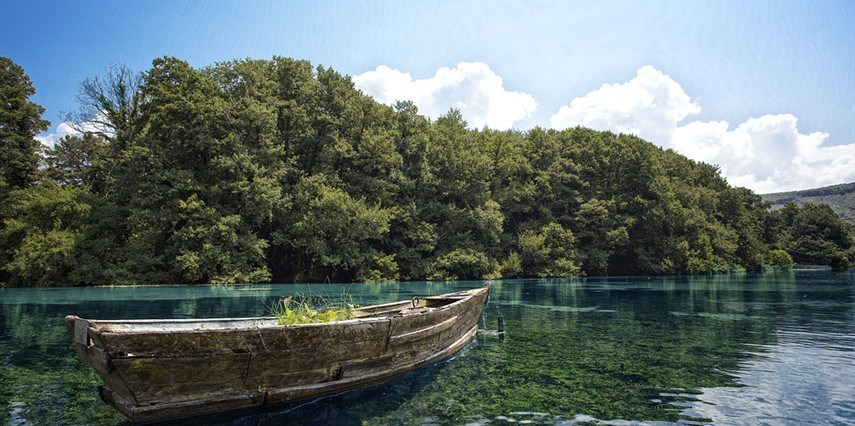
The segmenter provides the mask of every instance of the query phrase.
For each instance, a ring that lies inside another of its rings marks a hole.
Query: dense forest
[[[586,129],[510,131],[472,130],[456,109],[431,122],[409,101],[386,107],[355,89],[349,77],[309,62],[277,57],[270,60],[237,60],[197,69],[178,59],[164,56],[141,74],[118,66],[80,83],[79,109],[66,117],[85,131],[44,148],[34,137],[50,125],[42,117],[44,109],[29,99],[36,91],[22,68],[7,58],[0,58],[0,168],[0,282],[8,286],[89,285],[119,283],[200,283],[350,281],[698,273],[809,263],[844,268],[855,262],[853,227],[841,221],[825,204],[788,205],[774,212],[751,190],[730,187],[714,165],[695,162],[634,136]]]
[[[828,204],[837,215],[850,224],[855,225],[855,182],[805,190],[766,194],[761,194],[761,198],[770,204],[772,209],[780,209],[788,203],[793,203],[801,205],[808,203],[823,204]]]

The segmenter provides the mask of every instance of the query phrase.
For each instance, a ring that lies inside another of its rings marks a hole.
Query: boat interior
[[[102,332],[131,332],[170,331],[192,329],[202,330],[241,327],[262,327],[278,325],[275,317],[257,317],[254,318],[183,319],[159,320],[109,320],[87,321],[90,326],[98,329]],[[449,305],[461,300],[469,296],[469,292],[464,291],[437,296],[431,296],[423,298],[415,297],[411,300],[401,301],[358,308],[355,311],[355,319],[366,319],[398,314],[404,315],[416,313]]]

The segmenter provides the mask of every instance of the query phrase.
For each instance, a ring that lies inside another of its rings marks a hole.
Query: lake
[[[701,276],[641,277],[611,277],[565,280],[496,280],[478,339],[451,359],[373,387],[296,404],[195,418],[189,424],[423,424],[664,424],[855,424],[855,269],[841,275],[826,271],[788,271]],[[74,357],[62,318],[68,314],[97,319],[228,317],[265,315],[266,307],[280,296],[298,293],[334,296],[346,291],[363,305],[478,287],[479,281],[366,284],[114,287],[102,288],[0,289],[0,423],[18,425],[59,424],[122,424],[122,417],[98,399],[98,377]],[[504,318],[506,338],[500,341],[494,332],[499,314]]]

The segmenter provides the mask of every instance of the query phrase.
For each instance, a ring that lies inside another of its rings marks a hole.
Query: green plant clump
[[[295,300],[293,296],[288,296],[280,299],[271,306],[269,310],[271,315],[276,317],[279,325],[291,325],[313,323],[322,323],[354,319],[355,317],[355,308],[352,304],[344,302],[334,304],[322,303],[324,306],[320,308],[316,308],[309,299],[303,296],[297,296],[299,300]]]

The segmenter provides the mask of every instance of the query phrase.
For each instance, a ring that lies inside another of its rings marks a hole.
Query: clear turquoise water
[[[841,276],[825,270],[687,277],[615,277],[573,280],[528,280],[496,282],[494,295],[486,313],[487,329],[496,329],[497,306],[504,318],[507,337],[502,341],[486,330],[457,357],[378,386],[297,404],[196,418],[189,424],[511,424],[522,422],[541,424],[713,423],[718,424],[855,424],[855,269]],[[328,285],[182,286],[110,288],[0,289],[0,424],[121,424],[124,419],[97,398],[98,377],[74,358],[62,319],[67,314],[103,319],[138,318],[240,317],[265,314],[265,306],[280,296],[296,292],[335,295],[345,290],[363,305],[480,286],[481,282],[418,283]]]

